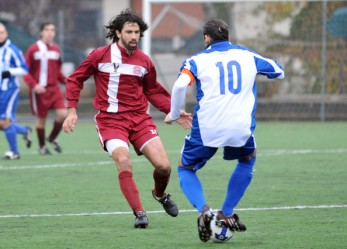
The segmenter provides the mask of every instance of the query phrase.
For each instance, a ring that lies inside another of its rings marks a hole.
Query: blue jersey
[[[204,146],[215,147],[223,147],[227,146],[238,147],[244,146],[246,142],[254,132],[256,123],[255,119],[256,105],[256,88],[255,79],[258,74],[265,75],[269,78],[284,78],[284,72],[281,65],[274,60],[262,56],[244,47],[238,46],[226,41],[219,41],[211,44],[203,51],[185,60],[180,72],[190,74],[190,78],[195,80],[197,92],[196,96],[198,104],[195,109],[191,139],[200,141]]]
[[[4,45],[0,47],[0,87],[0,91],[6,91],[9,89],[19,88],[19,82],[17,76],[23,76],[29,71],[22,53],[20,49],[13,44],[11,42],[8,38]],[[1,73],[4,71],[9,71],[11,75],[9,78],[2,78]]]

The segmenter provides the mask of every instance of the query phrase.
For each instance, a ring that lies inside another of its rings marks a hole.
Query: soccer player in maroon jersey
[[[120,188],[135,216],[135,228],[146,228],[148,224],[148,218],[141,203],[138,190],[132,174],[132,164],[129,152],[129,142],[133,145],[138,155],[142,154],[151,162],[154,167],[153,177],[154,181],[153,197],[160,203],[168,214],[174,217],[178,215],[177,205],[165,191],[170,179],[171,167],[170,162],[151,116],[147,112],[149,102],[158,109],[166,114],[170,112],[170,95],[156,79],[156,70],[151,59],[138,48],[138,44],[143,34],[148,28],[147,24],[135,13],[127,9],[111,20],[107,26],[108,32],[106,37],[112,39],[113,43],[109,45],[95,49],[66,81],[66,94],[68,102],[68,115],[63,124],[63,128],[66,133],[73,131],[78,119],[76,111],[83,83],[90,77],[94,77],[96,92],[94,98],[94,106],[98,111],[95,117],[96,126],[101,145],[112,157],[117,167]],[[185,128],[191,128],[191,114],[182,111],[178,123]]]
[[[24,78],[30,90],[30,101],[33,114],[36,115],[37,119],[36,129],[39,143],[39,154],[48,155],[51,153],[46,146],[45,139],[45,130],[46,120],[49,110],[54,109],[56,113],[55,119],[52,130],[47,139],[52,145],[55,151],[61,154],[62,150],[56,139],[62,128],[62,124],[67,114],[67,110],[64,95],[60,88],[59,83],[65,84],[66,77],[62,73],[61,68],[62,64],[60,47],[54,42],[56,32],[55,25],[49,21],[41,25],[40,39],[29,47],[25,55],[26,62],[29,68],[29,73]]]

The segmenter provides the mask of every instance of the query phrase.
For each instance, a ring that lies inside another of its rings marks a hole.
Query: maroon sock
[[[123,171],[119,173],[118,177],[121,190],[127,201],[132,210],[136,213],[140,211],[144,211],[141,203],[138,190],[136,185],[132,177],[132,172],[127,171]]]
[[[54,121],[53,126],[53,128],[48,138],[50,140],[48,141],[53,141],[55,140],[62,129],[62,125],[63,123],[56,121]]]
[[[45,129],[43,128],[36,128],[38,139],[40,149],[41,148],[45,146]]]
[[[154,195],[157,197],[161,197],[164,195],[165,191],[166,188],[168,184],[170,179],[171,171],[170,172],[168,175],[160,175],[160,173],[156,170],[155,169],[153,173],[154,183],[155,181]]]

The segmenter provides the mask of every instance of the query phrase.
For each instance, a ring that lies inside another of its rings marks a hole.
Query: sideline
[[[118,211],[120,212],[104,212],[82,213],[59,214],[16,214],[0,215],[0,219],[3,218],[27,218],[48,217],[61,217],[84,216],[91,216],[114,215],[133,215],[133,212],[124,212]],[[347,208],[347,205],[318,205],[314,206],[298,206],[276,207],[253,208],[240,208],[234,210],[241,211],[266,211],[287,210],[291,210],[295,209],[299,210],[306,209],[328,209]],[[151,214],[165,213],[165,210],[155,210],[151,211],[146,211],[146,213]],[[194,208],[189,210],[179,210],[180,213],[184,213],[197,212]]]
[[[299,149],[287,150],[276,149],[272,150],[260,150],[257,152],[257,156],[265,157],[269,156],[274,157],[272,156],[294,155],[317,154],[339,154],[347,152],[347,148],[342,148],[338,149],[316,150],[311,149],[297,150]],[[57,164],[35,165],[9,166],[2,166],[0,163],[0,171],[11,170],[16,170],[39,169],[57,168],[70,167],[94,166],[96,166],[112,164],[113,166],[114,163],[112,159],[108,161],[102,161],[83,163],[63,163]],[[134,158],[131,162],[148,162],[148,160],[144,158]],[[181,152],[178,150],[168,150],[167,153],[176,153],[177,155]],[[81,154],[91,154],[96,152],[89,152],[84,151]],[[220,157],[216,156],[215,159],[220,160],[224,160]],[[73,154],[79,154],[78,152],[73,152]],[[63,153],[66,154],[68,153]]]

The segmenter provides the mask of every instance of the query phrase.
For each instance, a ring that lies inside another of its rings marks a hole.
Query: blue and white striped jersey
[[[255,116],[256,110],[256,86],[255,81],[258,74],[265,75],[270,79],[277,78],[279,79],[284,78],[284,72],[281,65],[274,60],[263,57],[257,53],[246,48],[232,44],[227,41],[219,41],[211,44],[203,51],[192,56],[183,62],[181,69],[181,74],[188,74],[191,84],[195,79],[197,92],[196,97],[198,103],[195,109],[192,131],[190,138],[203,143],[203,145],[211,147],[222,147],[226,146],[239,147],[243,146],[249,137],[253,134],[256,124]],[[175,102],[177,98],[174,85],[172,96],[171,118],[172,116],[174,121],[179,115],[179,106]]]
[[[8,38],[4,45],[0,47],[0,91],[5,91],[8,89],[19,88],[19,82],[17,76],[23,76],[29,71],[22,53],[20,49],[13,44],[11,42]],[[11,75],[9,78],[1,79],[1,73],[4,71],[9,71]]]

